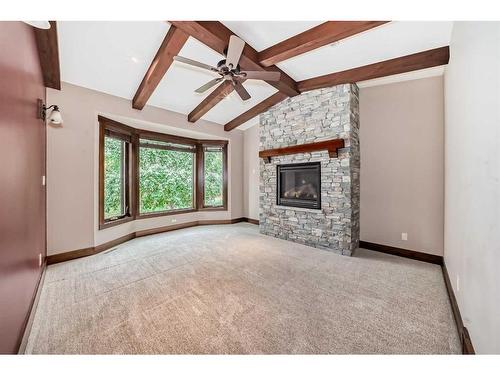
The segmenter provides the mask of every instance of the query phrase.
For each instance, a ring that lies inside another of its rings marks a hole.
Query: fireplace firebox
[[[321,209],[321,166],[319,162],[313,162],[311,163],[303,163],[280,165],[277,166],[277,204],[283,206],[288,206],[315,209]]]

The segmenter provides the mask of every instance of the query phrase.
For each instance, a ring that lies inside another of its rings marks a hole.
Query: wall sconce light
[[[46,118],[50,124],[55,125],[62,125],[63,121],[61,114],[57,105],[51,105],[47,108],[41,99],[37,99],[38,107],[38,118],[44,120],[45,122]],[[49,111],[50,109],[50,113],[48,117],[47,116],[47,111]]]

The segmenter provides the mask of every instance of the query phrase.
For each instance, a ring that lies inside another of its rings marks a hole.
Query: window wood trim
[[[198,179],[200,183],[199,185],[198,202],[198,211],[226,211],[228,208],[228,161],[227,157],[228,151],[228,141],[206,140],[200,140],[199,157],[197,157],[198,163],[198,172],[202,178]],[[208,146],[220,146],[222,150],[223,164],[223,204],[220,206],[205,206],[204,187],[204,163],[205,147]]]
[[[133,191],[132,184],[130,183],[134,170],[132,143],[132,134],[126,132],[128,127],[121,128],[107,119],[103,120],[99,115],[99,179],[98,183],[99,191],[99,229],[103,229],[115,226],[130,221],[134,219],[133,210]],[[104,156],[104,145],[106,136],[122,140],[128,144],[125,149],[125,174],[124,178],[125,200],[124,204],[126,213],[123,216],[113,220],[105,219],[104,212]]]
[[[131,127],[114,120],[98,115],[99,129],[99,230],[122,224],[132,220],[143,219],[203,211],[227,211],[228,207],[228,140],[196,139],[155,132]],[[146,213],[140,213],[139,180],[139,147],[151,147],[149,146],[139,146],[142,139],[194,146],[192,150],[166,145],[150,146],[156,148],[174,151],[191,152],[195,153],[195,159],[193,184],[194,191],[192,208]],[[104,143],[106,134],[130,143],[128,150],[128,175],[126,179],[129,207],[129,211],[126,217],[111,221],[104,220]],[[205,146],[220,146],[223,151],[223,205],[215,207],[204,205],[204,150]]]

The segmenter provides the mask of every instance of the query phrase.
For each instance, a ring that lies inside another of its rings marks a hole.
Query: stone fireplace
[[[260,159],[260,231],[264,234],[343,254],[350,255],[359,245],[359,179],[360,157],[358,132],[359,128],[358,87],[354,84],[346,84],[328,88],[315,90],[287,99],[271,108],[260,116],[260,151],[279,149],[297,145],[309,145],[342,138],[345,146],[332,155],[327,150],[278,155],[268,159]]]

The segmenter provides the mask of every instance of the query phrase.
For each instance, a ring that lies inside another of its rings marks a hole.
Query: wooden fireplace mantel
[[[267,163],[271,161],[271,157],[285,155],[301,153],[307,153],[317,151],[322,151],[327,150],[330,157],[335,157],[339,148],[344,148],[344,139],[334,139],[330,140],[313,143],[303,144],[297,145],[281,148],[264,150],[259,152],[259,157],[265,159],[263,161]]]

